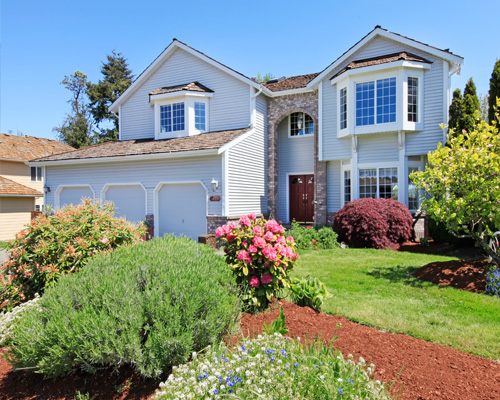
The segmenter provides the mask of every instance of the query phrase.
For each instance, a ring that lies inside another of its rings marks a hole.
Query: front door
[[[289,193],[290,215],[290,221],[305,222],[313,222],[314,218],[314,175],[294,175],[289,177]]]

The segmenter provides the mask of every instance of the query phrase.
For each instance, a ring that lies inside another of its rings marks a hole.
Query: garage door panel
[[[144,190],[141,185],[117,185],[115,186],[109,186],[105,193],[105,200],[113,203],[116,216],[125,218],[132,222],[138,223],[145,220],[146,195]]]
[[[176,235],[184,235],[190,237],[195,241],[199,235],[206,234],[207,194],[205,188],[200,184],[170,184],[162,186],[158,193],[159,227],[160,236],[172,233]]]
[[[77,187],[65,187],[60,191],[59,198],[59,203],[60,207],[63,207],[71,205],[77,205],[81,203],[84,198],[89,198],[93,199],[94,195],[90,187],[86,186],[81,186]]]

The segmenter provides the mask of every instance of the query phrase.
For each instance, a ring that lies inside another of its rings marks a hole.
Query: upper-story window
[[[356,84],[356,126],[374,125],[376,120],[376,124],[396,122],[396,77],[359,83]],[[342,104],[341,106],[341,115],[342,113]]]
[[[300,112],[296,112],[289,115],[289,124],[290,128],[289,135],[293,137],[309,135],[314,133],[314,123],[312,117],[306,113]]]
[[[340,129],[344,129],[347,128],[347,88],[342,88],[340,91]]]
[[[418,122],[418,77],[408,77],[407,87],[408,93],[408,113],[407,117],[409,122]]]
[[[43,178],[43,168],[41,167],[31,167],[31,181],[34,182],[42,182]]]
[[[150,93],[150,102],[154,108],[155,124],[155,138],[160,139],[190,136],[206,132],[209,130],[209,102],[211,97],[213,97],[213,91],[202,85],[198,82],[194,82],[189,84],[161,88]]]

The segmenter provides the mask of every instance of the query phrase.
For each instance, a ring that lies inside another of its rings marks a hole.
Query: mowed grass
[[[389,332],[403,333],[418,338],[438,343],[484,357],[500,360],[500,299],[482,294],[473,293],[448,287],[441,287],[416,279],[409,275],[412,271],[431,262],[453,260],[448,257],[381,250],[363,249],[335,249],[331,250],[302,251],[300,261],[295,265],[293,276],[300,277],[308,275],[314,276],[323,281],[333,296],[324,303],[323,310],[328,313],[341,315],[351,320]]]

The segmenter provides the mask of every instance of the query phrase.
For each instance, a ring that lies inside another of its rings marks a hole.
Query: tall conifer
[[[500,100],[500,60],[497,60],[494,67],[490,80],[489,99],[489,108],[488,115],[489,123],[492,124],[495,120],[498,124],[498,114],[495,114],[496,100],[498,97]]]

